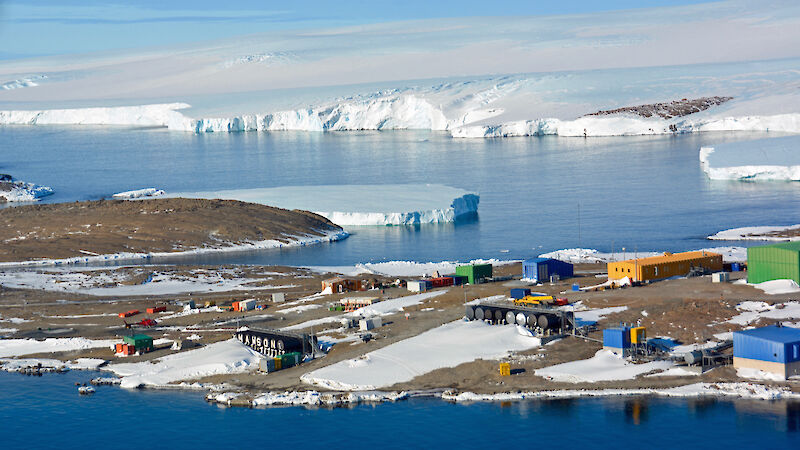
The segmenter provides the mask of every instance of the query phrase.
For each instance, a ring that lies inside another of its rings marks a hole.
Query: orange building
[[[364,284],[361,280],[339,277],[332,278],[322,281],[322,288],[323,292],[337,293],[349,291],[360,291],[365,290]]]
[[[633,281],[648,281],[688,275],[693,269],[700,268],[713,272],[721,271],[723,266],[722,255],[705,251],[695,251],[673,254],[665,252],[664,255],[607,263],[608,277],[611,281],[628,277]]]

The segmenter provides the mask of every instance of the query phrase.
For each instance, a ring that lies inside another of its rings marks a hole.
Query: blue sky
[[[34,56],[79,53],[190,42],[285,29],[321,28],[392,21],[449,17],[572,14],[624,9],[706,3],[701,0],[565,0],[561,1],[519,0],[465,0],[455,1],[433,0],[374,1],[360,0],[309,0],[301,1],[237,0],[230,2],[195,0],[116,2],[65,0],[47,0],[22,2],[0,0],[0,60]]]

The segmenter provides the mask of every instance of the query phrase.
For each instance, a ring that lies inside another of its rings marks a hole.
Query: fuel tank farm
[[[484,302],[477,304],[465,305],[465,315],[468,320],[476,320],[487,321],[493,324],[504,325],[520,325],[542,335],[563,334],[571,333],[575,328],[574,312],[570,311],[563,311],[553,307],[545,306],[538,307],[534,306],[522,306],[496,302]]]

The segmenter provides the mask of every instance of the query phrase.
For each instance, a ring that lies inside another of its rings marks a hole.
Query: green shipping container
[[[280,360],[281,358],[281,364],[283,368],[292,367],[299,364],[302,359],[302,355],[298,352],[291,352],[293,353],[288,353],[281,355]]]
[[[130,345],[133,345],[137,351],[142,350],[153,350],[153,338],[149,336],[141,334],[137,334],[132,336],[123,336],[123,342]]]
[[[766,281],[780,279],[791,279],[800,284],[800,242],[789,242],[748,248],[747,253],[747,257],[748,283],[760,283]]]
[[[470,284],[475,284],[484,278],[492,277],[492,264],[476,264],[474,265],[456,266],[456,275],[465,276]]]

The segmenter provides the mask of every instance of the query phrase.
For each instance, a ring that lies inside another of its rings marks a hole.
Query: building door
[[[537,266],[538,270],[538,275],[537,280],[540,281],[545,281],[549,280],[549,273],[548,266],[543,264],[541,264]]]

